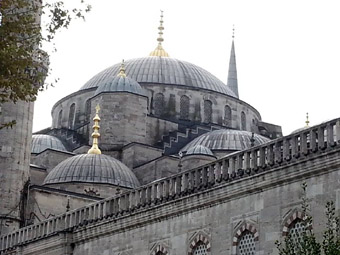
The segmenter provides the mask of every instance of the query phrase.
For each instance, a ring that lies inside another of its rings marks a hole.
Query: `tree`
[[[58,1],[50,2],[39,0],[0,0],[0,106],[6,102],[11,102],[15,103],[19,100],[28,101],[34,101],[39,90],[43,90],[46,86],[45,79],[49,72],[48,62],[49,58],[49,54],[41,49],[43,44],[52,42],[57,32],[64,28],[68,28],[72,20],[78,18],[84,19],[84,14],[90,10],[92,7],[84,3],[84,0],[80,0],[80,8],[76,8],[70,9],[66,7],[63,1]],[[13,125],[15,122],[9,123],[0,123],[0,129],[4,127]],[[45,17],[46,21],[41,25],[40,20],[41,16]]]
[[[326,219],[327,217],[326,229],[323,235],[323,239],[321,243],[317,240],[314,234],[312,226],[313,226],[313,219],[310,213],[310,206],[307,199],[306,192],[307,186],[305,182],[302,185],[303,192],[302,203],[302,209],[304,218],[302,222],[304,227],[302,234],[302,238],[297,241],[292,239],[291,233],[285,238],[283,243],[276,241],[277,248],[280,255],[318,255],[322,254],[327,255],[340,255],[340,219],[335,214],[335,206],[333,201],[326,203]]]

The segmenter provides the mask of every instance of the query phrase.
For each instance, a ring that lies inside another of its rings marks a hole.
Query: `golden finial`
[[[124,59],[123,59],[121,64],[118,76],[122,77],[126,77],[125,70],[125,68]]]
[[[309,115],[307,111],[306,115],[306,119],[305,124],[306,122],[306,127],[309,127],[309,123],[310,123],[309,119]]]
[[[100,118],[98,114],[100,110],[100,107],[98,103],[95,109],[96,109],[96,114],[94,118],[93,119],[94,123],[93,127],[93,131],[92,136],[93,140],[91,149],[89,149],[88,154],[101,154],[101,151],[98,146],[98,139],[100,136],[99,130],[100,128],[99,124],[100,120]]]
[[[162,36],[163,36],[163,29],[164,31],[163,22],[163,12],[161,9],[161,15],[160,24],[158,28],[159,32],[158,31],[159,37],[157,38],[158,44],[158,45],[155,50],[151,52],[149,56],[170,57],[169,56],[169,54],[163,49],[162,44],[162,43],[164,40]]]

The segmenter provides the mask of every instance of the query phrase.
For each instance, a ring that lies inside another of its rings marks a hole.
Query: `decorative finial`
[[[306,119],[305,124],[306,122],[306,127],[309,127],[309,123],[310,123],[309,119],[309,115],[307,111],[306,115]]]
[[[155,50],[151,52],[149,56],[169,57],[168,53],[164,50],[162,46],[162,42],[164,41],[163,36],[163,29],[164,31],[163,22],[163,10],[161,10],[160,20],[160,24],[158,28],[159,32],[158,33],[159,35],[157,39],[158,43],[158,45]]]
[[[96,114],[94,118],[93,119],[94,123],[93,128],[92,139],[93,137],[92,147],[93,148],[89,149],[88,154],[101,154],[101,151],[98,146],[98,139],[100,136],[99,130],[100,128],[99,124],[100,120],[100,118],[98,114],[100,110],[100,107],[98,103],[95,109],[96,109]]]
[[[233,23],[232,35],[232,39],[236,38],[235,37],[235,25]]]
[[[125,70],[125,68],[124,59],[123,59],[121,64],[118,76],[122,77],[126,77]]]

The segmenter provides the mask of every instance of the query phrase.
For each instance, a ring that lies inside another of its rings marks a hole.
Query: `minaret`
[[[161,9],[161,15],[160,24],[158,28],[159,32],[158,31],[159,37],[157,38],[158,44],[158,45],[155,50],[150,53],[149,56],[167,57],[169,57],[169,55],[164,49],[163,50],[162,43],[164,40],[162,36],[163,36],[163,29],[164,31],[163,22],[163,12]]]
[[[12,127],[0,129],[0,235],[2,235],[16,230],[24,225],[25,198],[27,194],[29,180],[29,176],[31,149],[32,131],[33,111],[34,103],[20,100],[15,103],[10,101],[4,103],[0,103],[0,124],[8,123],[14,120],[16,123]],[[37,25],[40,25],[40,13],[37,9],[36,18]],[[32,84],[32,86],[40,86],[37,84]],[[20,37],[20,33],[14,36]],[[14,15],[16,14],[14,10]]]
[[[100,120],[100,118],[98,114],[100,109],[99,104],[96,107],[96,114],[94,118],[93,119],[94,123],[93,128],[92,139],[92,146],[90,150],[89,148],[88,154],[101,154],[101,151],[98,146],[98,139],[100,136],[99,130],[100,128],[99,124]]]
[[[232,46],[231,49],[229,67],[228,78],[227,85],[235,94],[237,97],[238,98],[239,98],[238,87],[237,73],[236,62],[235,49],[234,45],[234,41],[235,33],[234,35],[235,30],[233,26],[232,42]]]

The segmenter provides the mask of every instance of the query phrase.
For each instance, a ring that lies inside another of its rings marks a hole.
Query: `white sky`
[[[50,111],[55,102],[78,89],[93,76],[102,70],[125,59],[145,57],[155,48],[159,22],[160,9],[164,10],[164,48],[172,57],[193,63],[207,70],[223,81],[227,81],[232,29],[235,23],[235,43],[240,99],[250,104],[260,112],[263,121],[282,126],[284,134],[288,134],[292,131],[304,125],[306,112],[309,112],[311,125],[315,125],[323,121],[340,117],[340,112],[337,107],[340,87],[340,1],[336,0],[287,0],[283,1],[273,0],[127,0],[120,1],[106,0],[87,0],[93,7],[92,11],[87,15],[86,22],[77,21],[68,29],[59,34],[56,39],[57,52],[51,56],[52,78],[59,77],[61,81],[40,94],[36,103],[33,130],[37,131],[51,125]]]

